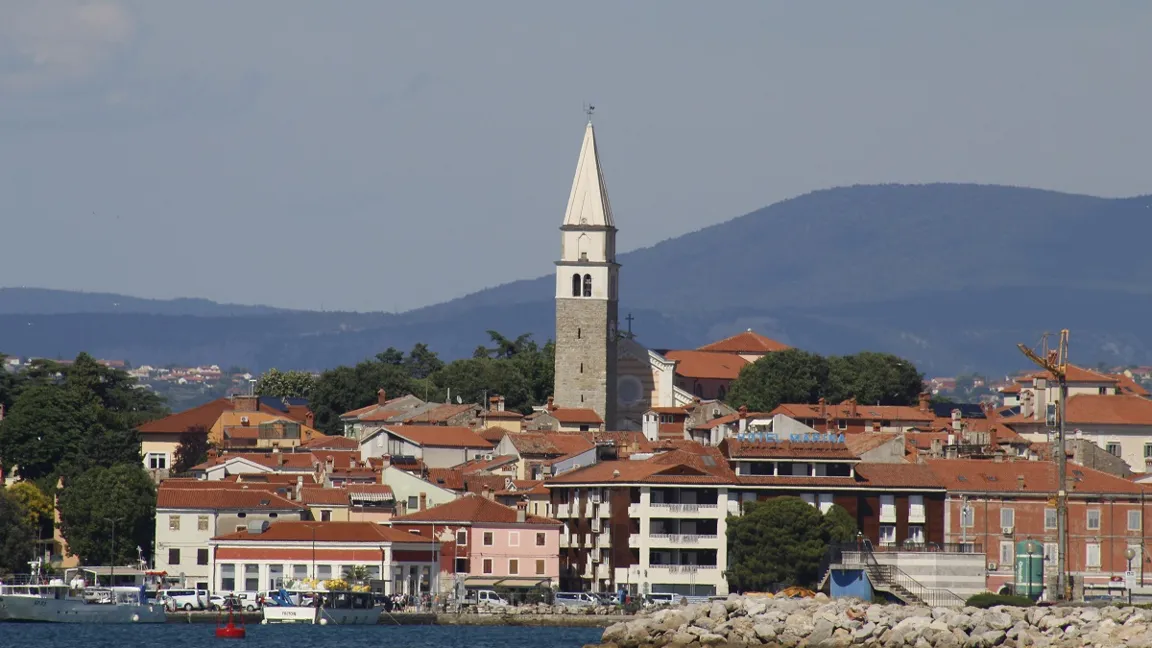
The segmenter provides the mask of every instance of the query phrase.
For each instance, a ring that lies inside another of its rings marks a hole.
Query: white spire
[[[599,161],[595,139],[594,128],[589,118],[565,215],[564,225],[581,225],[614,227],[612,212]]]

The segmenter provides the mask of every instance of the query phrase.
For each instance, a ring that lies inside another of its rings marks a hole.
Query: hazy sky
[[[110,291],[148,297],[190,296],[300,308],[399,310],[436,302],[505,281],[549,273],[559,252],[559,227],[582,137],[584,101],[596,103],[599,144],[623,250],[646,246],[811,190],[854,183],[951,181],[1014,184],[1112,196],[1148,193],[1152,146],[1152,5],[1144,2],[672,2],[572,2],[188,0],[5,0],[0,9],[0,285]]]

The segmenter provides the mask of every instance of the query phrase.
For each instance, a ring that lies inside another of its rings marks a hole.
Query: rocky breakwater
[[[730,597],[724,601],[665,609],[609,626],[603,634],[601,648],[688,648],[766,646],[790,648],[846,648],[853,646],[884,648],[976,648],[1036,646],[1054,648],[1109,647],[1152,648],[1152,612],[1135,608],[1051,607],[936,608],[871,604],[849,600],[829,601],[823,594],[814,599],[783,599],[763,597]]]

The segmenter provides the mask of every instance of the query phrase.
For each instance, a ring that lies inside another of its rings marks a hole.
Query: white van
[[[601,604],[599,598],[593,594],[585,592],[559,592],[555,594],[554,601],[556,605],[561,605],[573,607],[582,607],[593,606]]]
[[[644,607],[651,607],[677,604],[685,596],[669,593],[650,593],[645,596]]]
[[[160,591],[160,597],[166,608],[171,611],[183,610],[188,611],[209,609],[209,591],[202,589],[178,589],[174,588]]]
[[[468,592],[465,602],[477,605],[502,606],[509,606],[508,601],[499,596],[494,590],[473,590]]]

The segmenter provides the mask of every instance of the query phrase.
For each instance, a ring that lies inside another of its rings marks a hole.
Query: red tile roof
[[[298,510],[304,508],[299,504],[266,490],[258,489],[220,488],[170,488],[162,484],[157,493],[157,509],[227,510],[264,510],[287,511]]]
[[[309,505],[349,506],[349,501],[348,494],[344,489],[336,488],[315,487],[311,488],[306,488],[301,489],[301,500],[304,504]]]
[[[577,424],[600,425],[604,423],[603,419],[592,409],[588,408],[571,408],[557,407],[552,409],[548,410],[549,414],[562,424]]]
[[[482,413],[482,417],[488,419],[515,420],[524,418],[524,415],[518,412],[509,410],[499,411],[491,410]]]
[[[739,377],[740,370],[749,364],[747,360],[736,354],[701,351],[684,350],[668,351],[664,354],[667,359],[677,362],[675,373],[683,377],[702,379],[734,380]]]
[[[319,437],[310,441],[300,444],[299,448],[303,449],[322,450],[358,450],[359,444],[356,440],[349,437],[337,436],[327,436],[325,437]]]
[[[845,444],[851,453],[858,456],[880,447],[898,438],[900,436],[893,433],[871,432],[857,433],[845,434]]]
[[[481,448],[487,449],[493,446],[491,442],[481,437],[471,429],[466,427],[413,425],[396,425],[385,428],[389,432],[424,447]]]
[[[199,406],[143,424],[138,429],[139,433],[154,434],[182,434],[190,428],[199,426],[207,429],[212,427],[220,417],[221,413],[233,410],[233,402],[227,398],[220,398]]]
[[[477,495],[469,493],[453,501],[421,511],[392,519],[393,523],[429,522],[427,523],[513,524],[517,523],[517,510]],[[526,524],[543,525],[560,525],[559,521],[542,517],[526,515]]]
[[[878,421],[921,421],[928,422],[934,420],[935,416],[933,410],[923,411],[917,407],[905,406],[882,406],[851,403],[847,401],[839,404],[828,404],[824,406],[824,415],[821,414],[821,404],[782,404],[769,414],[783,413],[795,419],[861,420]]]
[[[1148,426],[1152,425],[1152,400],[1132,395],[1112,395],[1078,394],[1069,397],[1067,405],[1067,422],[1071,424],[1094,425],[1129,425]],[[1019,415],[1003,419],[1002,423],[1013,425],[1025,424],[1044,425],[1044,419],[1036,420],[1031,417]]]
[[[455,417],[469,412],[475,409],[477,406],[473,404],[441,404],[441,405],[420,413],[412,415],[403,421],[408,424],[444,423]]]
[[[371,522],[325,522],[303,521],[279,521],[271,524],[263,533],[255,534],[245,531],[219,536],[212,539],[222,541],[313,542],[352,542],[375,543],[385,542],[394,543],[417,543],[426,544],[432,542],[429,538],[421,538],[414,535]]]
[[[579,434],[552,432],[524,432],[520,433],[511,433],[507,435],[509,441],[521,456],[528,455],[563,456],[588,451],[596,446],[592,441]]]
[[[545,485],[552,486],[591,483],[656,483],[715,484],[734,483],[735,476],[725,458],[717,448],[708,448],[695,444],[688,450],[679,449],[661,453],[645,460],[623,460],[605,461],[564,473],[551,479]]]
[[[786,350],[790,348],[789,346],[754,332],[750,329],[719,341],[708,344],[698,348],[699,351],[753,354],[765,354],[771,352]]]
[[[828,443],[824,442],[808,443],[785,441],[770,442],[760,441],[742,441],[732,437],[721,441],[721,447],[726,449],[728,456],[734,459],[741,458],[772,458],[857,460],[858,456],[851,451],[845,443]]]
[[[943,459],[926,462],[950,492],[1017,492],[1049,496],[1057,490],[1057,470],[1054,463],[1045,461],[1008,461],[1002,462],[983,460]],[[1070,496],[1110,494],[1139,495],[1143,490],[1140,485],[1114,475],[1068,463],[1067,476],[1074,480]]]
[[[1118,374],[1114,376],[1118,381],[1118,385],[1122,393],[1145,397],[1150,396],[1150,392],[1132,378],[1123,374]]]

